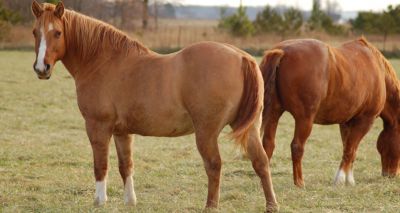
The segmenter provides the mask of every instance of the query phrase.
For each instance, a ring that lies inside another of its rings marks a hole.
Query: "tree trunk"
[[[386,44],[388,33],[386,32],[384,32],[383,37],[383,51],[386,51]]]
[[[142,23],[142,27],[143,29],[147,29],[148,23],[148,0],[143,0],[143,12]]]
[[[158,8],[159,10],[158,5],[158,1],[156,0],[154,2],[154,16],[155,26],[155,30],[158,30]]]

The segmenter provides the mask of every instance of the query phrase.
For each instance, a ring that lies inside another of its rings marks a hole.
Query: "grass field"
[[[196,149],[193,135],[184,137],[174,138],[136,137],[134,154],[135,170],[135,188],[139,204],[135,207],[124,207],[122,198],[123,192],[122,182],[119,176],[115,150],[112,146],[108,184],[109,202],[102,208],[93,208],[94,184],[91,148],[84,129],[84,124],[76,103],[74,81],[59,63],[50,81],[39,81],[32,69],[34,58],[34,52],[11,52],[1,51],[0,57],[0,212],[89,212],[116,212],[123,211],[146,212],[202,212],[207,194],[207,180],[201,159]],[[282,212],[398,212],[400,207],[400,178],[388,179],[380,176],[380,159],[376,147],[376,140],[383,123],[378,119],[370,132],[364,139],[359,148],[354,171],[356,187],[332,187],[332,180],[341,159],[342,145],[337,125],[329,126],[315,126],[306,146],[303,168],[306,185],[305,189],[297,189],[292,182],[290,151],[290,143],[293,132],[293,120],[289,114],[285,114],[280,122],[277,138],[277,146],[272,163],[272,177],[278,201]],[[258,177],[255,174],[249,161],[235,159],[237,152],[233,142],[221,134],[220,145],[223,162],[223,174],[221,188],[220,212],[260,212],[264,210],[264,200]],[[393,60],[392,63],[400,70],[400,60]]]

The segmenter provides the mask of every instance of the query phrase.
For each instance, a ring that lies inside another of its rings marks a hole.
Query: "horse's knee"
[[[268,148],[273,150],[275,147],[275,143],[274,138],[267,135],[264,135],[263,138],[262,143],[263,141],[263,146],[264,148]]]
[[[304,151],[304,145],[300,144],[301,143],[292,142],[291,145],[292,158],[296,160],[300,158],[302,158]]]
[[[207,173],[216,173],[221,171],[222,163],[220,158],[215,158],[205,161],[205,167],[207,171]]]
[[[264,159],[257,158],[252,161],[252,165],[257,175],[262,178],[268,176],[268,161]]]

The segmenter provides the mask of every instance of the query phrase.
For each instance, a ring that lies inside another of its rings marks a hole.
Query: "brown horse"
[[[381,53],[363,37],[354,41],[350,41],[337,48],[332,47],[319,41],[306,39],[284,41],[271,50],[267,51],[260,66],[266,83],[265,106],[263,116],[263,125],[264,132],[263,145],[270,159],[274,151],[275,141],[275,135],[279,119],[284,111],[290,112],[295,120],[295,131],[291,147],[293,166],[293,176],[295,185],[300,187],[304,186],[301,163],[305,143],[311,132],[313,123],[326,125],[331,124],[339,124],[344,148],[341,163],[335,178],[334,184],[344,183],[355,184],[352,169],[358,145],[368,131],[376,117],[380,116],[384,122],[384,128],[379,137],[377,147],[381,155],[382,167],[382,174],[392,176],[399,174],[400,148],[400,93],[399,84],[394,69]]]
[[[31,6],[36,19],[33,32],[36,40],[36,50],[37,59],[34,65],[34,69],[40,79],[49,79],[56,61],[61,60],[75,81],[79,108],[85,120],[87,133],[92,146],[94,159],[94,170],[96,182],[95,203],[99,205],[106,203],[106,180],[110,137],[114,136],[119,162],[119,169],[124,185],[124,198],[126,204],[136,204],[136,198],[133,186],[133,166],[131,145],[132,141],[130,134],[173,137],[195,133],[197,147],[203,159],[208,179],[208,194],[206,207],[218,207],[221,166],[221,160],[218,148],[217,139],[224,126],[229,125],[233,128],[233,136],[248,154],[255,171],[260,178],[266,199],[267,210],[275,210],[277,206],[270,175],[268,158],[262,146],[260,137],[261,115],[264,95],[262,75],[254,59],[240,51],[227,45],[209,42],[195,44],[176,53],[160,56],[111,26],[73,11],[65,10],[62,2],[56,6],[49,4],[39,4],[35,0]]]

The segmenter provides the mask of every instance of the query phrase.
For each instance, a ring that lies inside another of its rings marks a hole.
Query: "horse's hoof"
[[[133,194],[125,193],[124,198],[124,204],[127,206],[136,206],[137,202],[136,194],[134,192]]]
[[[346,183],[346,175],[343,170],[339,169],[336,174],[334,181],[334,185],[336,186],[343,185]]]
[[[100,199],[98,196],[94,201],[94,206],[101,207],[99,206],[104,206],[107,200],[107,198],[103,199]]]
[[[303,188],[305,187],[304,181],[302,180],[298,180],[300,181],[297,181],[294,183],[297,187],[302,189]]]
[[[205,209],[203,209],[202,213],[215,213],[219,212],[219,211],[218,207],[214,207],[208,206],[209,207],[205,207]]]
[[[272,213],[277,212],[279,211],[279,207],[277,203],[269,203],[267,207],[265,212],[268,213]]]
[[[134,199],[126,199],[124,200],[124,204],[127,206],[136,206],[137,202],[135,197]]]

